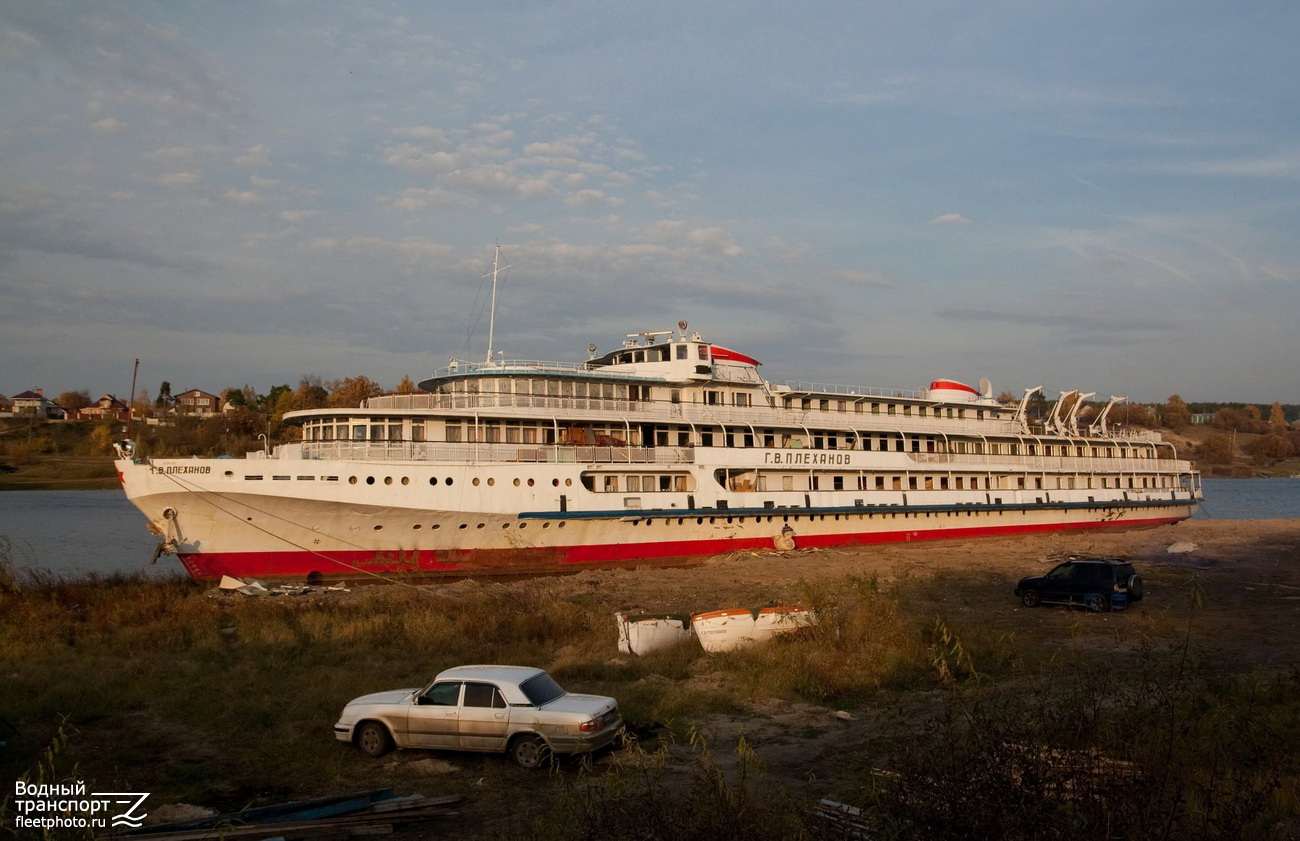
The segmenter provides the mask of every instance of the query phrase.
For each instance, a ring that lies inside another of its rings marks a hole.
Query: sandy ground
[[[960,591],[947,598],[939,587],[933,609],[951,624],[972,622],[1068,649],[1079,647],[1118,658],[1134,651],[1138,638],[1176,643],[1190,634],[1206,656],[1228,668],[1268,674],[1294,669],[1300,658],[1300,520],[1197,520],[1154,529],[923,542],[837,550],[749,553],[717,557],[690,568],[596,571],[526,582],[465,581],[443,585],[450,594],[458,588],[541,586],[559,593],[592,593],[612,608],[691,612],[754,605],[772,599],[797,603],[810,585],[832,591],[852,577],[876,577],[884,589],[906,580],[951,579]],[[693,724],[711,745],[714,760],[724,768],[735,765],[735,746],[742,735],[770,774],[795,795],[811,802],[836,790],[838,770],[849,753],[860,764],[888,720],[898,721],[901,706],[923,709],[935,693],[892,694],[890,710],[869,699],[840,709],[761,698],[744,701],[745,715],[713,715]],[[1011,592],[1020,577],[1044,573],[1060,556],[1072,553],[1114,555],[1132,560],[1146,581],[1147,597],[1122,613],[1094,614],[1061,608],[1023,608]],[[520,806],[529,789],[475,792],[467,780],[470,801],[465,804],[466,827],[492,825],[491,815]],[[459,773],[439,765],[436,772],[418,752],[403,752],[388,762],[410,764],[412,773]],[[688,769],[692,755],[685,745],[672,745],[669,752]],[[690,679],[707,682],[712,678],[706,671]],[[614,653],[614,628],[611,620],[611,659]],[[1200,594],[1200,604],[1193,609],[1193,592]]]

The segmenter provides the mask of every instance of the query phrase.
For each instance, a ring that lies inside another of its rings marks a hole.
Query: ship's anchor
[[[178,548],[178,542],[173,532],[177,514],[175,509],[169,507],[163,510],[163,517],[167,522],[165,538],[155,547],[150,563],[155,565],[158,559],[164,554],[168,555],[175,554]]]

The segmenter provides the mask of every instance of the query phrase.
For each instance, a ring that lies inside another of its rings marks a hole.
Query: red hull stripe
[[[218,580],[222,575],[257,578],[305,578],[313,574],[332,579],[344,578],[356,580],[393,575],[453,576],[498,574],[509,575],[578,571],[583,568],[602,568],[650,565],[685,565],[699,557],[747,550],[774,551],[771,537],[754,537],[559,547],[551,549],[501,550],[460,550],[384,553],[365,551],[314,553],[310,551],[182,554],[181,559],[190,575],[197,580]],[[1099,528],[1128,529],[1176,523],[1185,518],[1173,516],[1121,521],[1031,524],[940,529],[795,536],[797,548],[803,549],[1034,533]]]

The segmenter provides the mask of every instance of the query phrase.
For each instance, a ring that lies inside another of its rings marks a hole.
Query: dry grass
[[[866,806],[883,837],[1007,837],[1263,837],[1294,811],[1300,722],[1296,675],[1217,677],[1185,633],[1181,641],[1152,613],[1135,612],[1100,638],[1094,616],[1039,614],[1124,656],[1097,656],[1081,645],[1063,655],[1057,641],[1024,637],[1005,621],[989,621],[988,599],[1006,597],[1008,582],[998,574],[953,571],[906,575],[884,586],[876,578],[849,576],[801,585],[801,600],[819,610],[819,625],[764,647],[713,657],[689,646],[639,659],[615,656],[610,603],[595,589],[553,587],[548,581],[364,588],[349,594],[270,598],[219,595],[192,583],[129,578],[19,581],[0,567],[0,713],[20,730],[0,759],[0,777],[15,779],[33,765],[64,719],[69,741],[60,759],[65,774],[152,791],[158,803],[185,801],[229,808],[251,802],[412,783],[401,762],[376,764],[335,743],[329,730],[343,702],[367,691],[420,684],[445,667],[470,662],[519,662],[548,668],[567,688],[617,696],[628,721],[666,724],[661,739],[585,771],[522,779],[497,757],[466,757],[487,792],[526,803],[499,836],[550,839],[609,837],[682,838],[724,832],[758,838],[819,837],[805,817],[805,805],[739,746],[717,746],[740,760],[721,763],[692,737],[696,722],[716,714],[741,716],[753,698],[865,711],[890,708],[906,697],[927,699],[913,714],[896,716],[871,737],[883,749],[869,760],[841,762],[833,793]],[[425,793],[461,792],[455,778],[420,781]],[[873,775],[883,762],[898,776]]]

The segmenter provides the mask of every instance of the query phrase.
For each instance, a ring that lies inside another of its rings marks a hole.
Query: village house
[[[175,413],[203,416],[219,414],[222,409],[220,397],[216,395],[197,389],[192,389],[175,396]]]
[[[93,404],[74,413],[77,419],[106,419],[111,418],[123,421],[129,421],[129,408],[123,401],[110,394],[105,394]]]
[[[44,396],[43,389],[37,388],[19,393],[11,398],[12,410],[15,415],[30,415],[49,420],[62,420],[66,418],[65,410]]]

